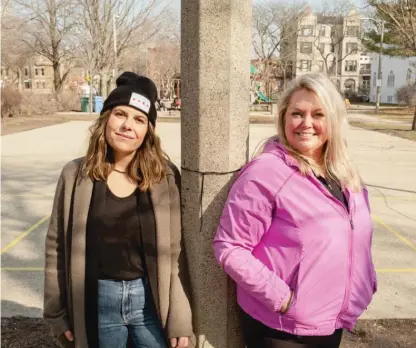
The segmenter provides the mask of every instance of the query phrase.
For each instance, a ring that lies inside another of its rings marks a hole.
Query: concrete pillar
[[[182,110],[181,114],[182,148],[182,187],[183,221],[185,241],[189,259],[194,305],[194,321],[197,339],[197,347],[238,348],[243,347],[237,315],[234,286],[216,264],[212,249],[212,239],[217,227],[230,184],[235,173],[248,160],[248,130],[249,122],[248,113],[250,80],[251,14],[252,4],[250,0],[182,0],[181,71]]]

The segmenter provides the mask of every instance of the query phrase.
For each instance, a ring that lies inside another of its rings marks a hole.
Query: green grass
[[[410,125],[392,124],[373,122],[351,120],[350,122],[349,122],[351,126],[362,128],[368,130],[375,131],[406,139],[416,141],[416,131],[410,130]]]

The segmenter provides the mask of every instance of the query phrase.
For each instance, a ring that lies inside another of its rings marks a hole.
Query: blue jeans
[[[140,278],[135,280],[127,281],[99,280],[98,289],[98,306],[99,348],[125,348],[127,343],[129,331],[134,343],[134,348],[166,348],[166,345],[159,319],[155,312],[151,297],[150,290],[145,279]]]

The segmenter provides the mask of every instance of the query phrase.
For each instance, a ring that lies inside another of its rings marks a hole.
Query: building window
[[[301,26],[301,36],[313,36],[313,26],[311,25],[304,25],[306,26]]]
[[[351,79],[347,79],[344,84],[345,90],[346,91],[350,92],[354,92],[355,90],[355,84],[356,86],[355,80]]]
[[[330,44],[329,47],[330,45],[330,51],[331,53],[335,53],[335,45]]]
[[[46,87],[46,86],[45,82],[42,82],[42,88],[45,89]]]
[[[347,43],[346,46],[346,53],[348,54],[352,54],[357,53],[358,49],[358,43]]]
[[[24,74],[26,77],[29,76],[29,72],[28,68],[25,68],[24,70]]]
[[[311,65],[312,61],[310,60],[301,60],[300,63],[300,71],[305,72],[310,72],[311,70]]]
[[[24,83],[25,89],[30,89],[30,82],[29,81],[25,81]]]
[[[330,36],[333,37],[337,36],[336,35],[336,30],[335,26],[331,26],[331,32]]]
[[[393,103],[393,96],[387,96],[387,103]]]
[[[39,74],[39,72],[37,68],[35,70],[35,75],[38,76]]]
[[[362,88],[365,90],[369,90],[370,88],[370,76],[364,76],[362,80]]]
[[[357,61],[346,61],[345,64],[345,71],[348,72],[353,72],[357,71]]]
[[[4,71],[4,73],[5,77],[9,77],[9,68],[5,68]]]
[[[307,54],[311,54],[312,52],[312,42],[301,42],[300,45],[300,53]]]
[[[36,88],[39,89],[40,88],[40,84],[37,80],[36,84]]]
[[[321,26],[319,32],[319,36],[325,36],[326,34],[326,30],[325,26]]]
[[[324,61],[318,61],[318,66],[319,72],[324,72]]]
[[[41,75],[44,76],[45,74],[44,68],[42,68],[41,71]]]
[[[354,37],[358,37],[359,27],[357,26],[347,26],[346,29],[346,36]]]
[[[407,71],[406,78],[406,82],[409,86],[411,83],[412,69],[411,71],[410,67]]]
[[[371,74],[371,64],[361,64],[360,67],[360,73],[363,74]]]
[[[322,55],[323,54],[325,53],[325,45],[326,44],[323,43],[319,44],[319,48],[318,48]]]
[[[391,70],[388,76],[387,83],[387,87],[394,87],[395,83],[395,75],[393,71]]]

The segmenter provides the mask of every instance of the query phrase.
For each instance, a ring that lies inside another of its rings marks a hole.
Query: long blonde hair
[[[310,160],[289,144],[285,132],[285,116],[293,94],[297,91],[304,89],[313,92],[319,99],[325,111],[327,122],[327,131],[328,139],[324,146],[323,159],[326,175],[339,182],[342,186],[358,192],[362,190],[362,181],[356,168],[351,161],[348,154],[346,135],[348,126],[347,113],[344,101],[333,82],[323,74],[311,73],[302,76],[292,81],[288,88],[282,94],[279,104],[278,121],[277,119],[278,136],[281,142],[298,162],[301,173],[305,175],[312,171]]]
[[[164,177],[166,173],[166,167],[169,159],[167,155],[161,148],[160,138],[156,134],[153,125],[149,122],[148,131],[142,144],[136,151],[135,156],[128,167],[127,172],[131,179],[138,181],[138,186],[141,191],[145,191],[151,188],[153,184],[161,181]],[[101,115],[90,127],[90,135],[89,144],[82,170],[83,175],[90,177],[93,180],[106,181],[110,173],[114,168],[114,163],[113,150],[106,140],[105,133],[108,120],[111,114],[112,110],[108,110]]]

